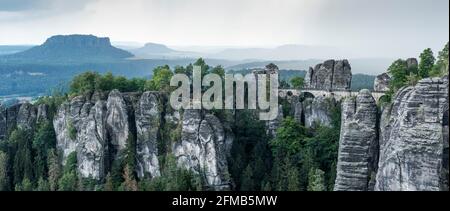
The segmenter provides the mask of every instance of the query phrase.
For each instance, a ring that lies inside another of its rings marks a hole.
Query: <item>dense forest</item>
[[[295,120],[288,101],[282,100],[284,118],[277,130],[276,137],[266,134],[266,123],[255,119],[254,112],[247,110],[238,110],[234,115],[239,117],[232,125],[235,136],[228,162],[230,177],[233,182],[232,189],[242,191],[332,191],[334,186],[341,119],[340,105],[332,107],[332,120],[330,126],[315,125],[307,129]],[[188,190],[205,190],[203,178],[190,171],[177,167],[174,157],[167,152],[159,158],[162,162],[160,177],[138,179],[135,170],[136,160],[133,142],[129,142],[123,156],[113,162],[112,166],[105,179],[98,181],[79,177],[77,170],[77,156],[74,152],[68,157],[64,166],[60,163],[61,157],[56,148],[56,136],[52,121],[39,121],[35,128],[11,128],[4,140],[0,140],[0,190],[7,191],[153,191]],[[166,65],[154,69],[152,79],[135,78],[131,79],[107,73],[86,72],[74,77],[67,92],[55,91],[52,96],[40,98],[35,104],[45,104],[49,106],[50,120],[63,102],[76,96],[97,91],[110,91],[116,89],[123,92],[168,91],[174,88],[169,85],[171,75],[178,73],[192,74],[193,65],[201,66],[202,74],[213,73],[222,75],[226,72],[221,66],[209,67],[204,60],[200,59],[187,67],[177,66],[173,69]],[[420,63],[415,69],[407,68],[404,60],[396,60],[388,70],[392,77],[390,93],[383,99],[382,103],[388,103],[396,91],[406,85],[415,84],[421,78],[448,74],[448,43],[435,59],[430,49],[426,49],[420,56]],[[285,87],[301,88],[303,81],[302,77],[297,76],[280,84]],[[230,111],[213,111],[223,122],[230,121]],[[177,138],[166,135],[163,143]],[[161,132],[165,134],[170,134],[169,130]],[[70,131],[74,136],[77,131]]]
[[[278,137],[273,139],[266,134],[265,122],[256,120],[254,112],[247,110],[238,111],[241,118],[234,125],[236,133],[236,139],[232,147],[230,159],[230,176],[234,182],[233,189],[238,190],[331,190],[333,185],[339,133],[339,110],[334,111],[333,128],[318,126],[308,130],[293,120],[292,114],[286,109],[286,119],[278,130]],[[8,139],[0,142],[0,186],[2,190],[31,191],[58,190],[62,191],[73,190],[203,190],[202,179],[191,172],[177,167],[174,158],[169,155],[165,156],[161,176],[151,179],[143,179],[138,181],[134,171],[135,159],[132,150],[128,150],[121,160],[116,161],[104,181],[98,181],[86,179],[80,179],[77,174],[77,161],[75,152],[69,156],[64,166],[60,166],[60,158],[56,149],[56,138],[52,122],[42,121],[33,129],[16,128],[9,132]],[[170,77],[175,73],[191,73],[194,65],[202,66],[202,75],[211,72],[223,75],[225,71],[220,66],[212,67],[208,66],[204,60],[200,59],[195,63],[185,67],[177,66],[173,71],[167,66],[156,67],[152,80],[139,78],[129,79],[119,76],[114,76],[110,73],[102,74],[94,72],[87,72],[77,76],[71,82],[69,91],[65,93],[55,92],[52,96],[39,99],[35,104],[46,104],[50,107],[49,112],[53,116],[62,102],[75,96],[94,91],[109,91],[117,89],[123,92],[166,91],[173,88],[169,86]],[[216,111],[217,115],[225,122],[231,114],[227,111]]]

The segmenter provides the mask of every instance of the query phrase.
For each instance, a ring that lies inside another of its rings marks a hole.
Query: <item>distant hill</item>
[[[170,48],[164,45],[155,43],[148,43],[143,46],[143,47],[135,49],[131,49],[130,52],[131,52],[139,58],[150,59],[171,59],[188,58],[192,58],[201,57],[200,53],[190,52],[178,51]]]
[[[43,62],[77,62],[77,63],[89,61],[91,62],[96,61],[106,61],[122,59],[133,57],[134,55],[124,50],[113,47],[110,42],[110,38],[101,38],[91,35],[58,35],[47,39],[45,43],[39,46],[33,47],[30,49],[14,54],[0,57],[1,60],[12,61]]]

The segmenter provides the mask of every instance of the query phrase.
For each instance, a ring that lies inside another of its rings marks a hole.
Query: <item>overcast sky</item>
[[[400,57],[415,56],[424,48],[429,47],[439,51],[448,40],[449,34],[449,0],[443,0],[76,0],[0,0],[0,45],[11,44],[41,44],[47,37],[58,34],[91,34],[110,37],[114,41],[156,42],[170,45],[187,46],[191,45],[202,46],[273,46],[287,44],[298,44],[342,47],[362,57],[369,56],[377,56],[381,57],[394,56]]]

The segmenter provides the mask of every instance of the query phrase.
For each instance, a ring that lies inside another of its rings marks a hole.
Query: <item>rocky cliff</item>
[[[205,114],[199,110],[185,110],[182,121],[182,131],[181,140],[173,144],[173,153],[177,160],[178,165],[203,175],[208,185],[215,190],[225,190],[230,188],[231,182],[229,177],[227,159],[233,138],[232,133],[226,131],[223,125],[216,116],[209,114]]]
[[[24,130],[33,129],[37,122],[45,120],[49,118],[47,114],[48,107],[44,105],[35,106],[29,103],[25,103],[21,104],[17,104],[7,108],[0,105],[0,142],[7,137],[9,131],[17,127]]]
[[[332,90],[346,90],[350,89],[352,76],[351,70],[351,66],[347,60],[342,60],[338,61],[332,60],[328,60],[323,63],[316,65],[313,69],[311,66],[305,77],[305,88],[313,89]]]
[[[448,77],[442,78],[422,79],[415,87],[406,87],[402,89],[396,94],[392,105],[384,109],[380,123],[380,157],[375,190],[386,191],[413,190],[432,191],[448,189]]]
[[[181,115],[177,112],[167,112],[165,98],[163,94],[155,92],[135,93],[121,93],[115,90],[109,93],[97,93],[89,95],[75,97],[69,102],[64,103],[59,109],[53,122],[57,136],[57,147],[63,156],[63,161],[70,153],[77,152],[78,170],[81,176],[87,178],[102,179],[109,170],[112,160],[120,159],[128,147],[135,145],[136,157],[136,174],[141,178],[145,176],[154,177],[160,176],[161,167],[159,157],[167,155],[158,151],[158,143],[170,140],[161,140],[161,131],[168,128],[171,137],[180,132],[179,139],[174,138],[171,149],[167,152],[176,158],[179,167],[187,169],[201,175],[211,189],[218,190],[228,189],[231,183],[228,173],[227,157],[233,140],[232,131],[215,116],[198,110],[187,110]],[[176,129],[178,124],[181,124],[181,132]]]
[[[338,156],[337,175],[334,189],[337,191],[366,191],[370,189],[369,182],[376,166],[377,156],[377,106],[371,94],[368,90],[363,90],[355,97],[347,98],[342,105],[341,127]]]
[[[379,75],[375,78],[374,85],[374,91],[381,92],[385,92],[389,90],[389,86],[391,79],[391,78],[388,73],[384,73],[380,75]]]
[[[374,101],[367,91],[363,91],[355,98],[347,98],[342,106],[342,120],[335,190],[356,191],[374,190],[379,191],[429,191],[448,190],[448,104],[448,76],[443,78],[429,78],[419,81],[417,85],[403,88],[395,94],[392,104],[384,107],[381,114],[377,116],[377,108]]]

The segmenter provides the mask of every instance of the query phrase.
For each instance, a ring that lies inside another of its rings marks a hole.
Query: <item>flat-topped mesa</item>
[[[75,62],[84,61],[104,61],[126,59],[134,56],[134,55],[124,50],[116,48],[110,44],[110,38],[102,38],[91,35],[59,35],[48,38],[42,45],[36,46],[25,51],[5,56],[9,59],[30,60],[50,61],[48,62],[61,61],[70,62],[77,61]]]
[[[311,66],[307,73],[305,79],[305,88],[308,89],[333,90],[350,90],[352,77],[351,67],[348,60],[337,60],[339,61],[332,60],[328,60],[323,63],[316,65],[313,69]]]
[[[380,119],[380,156],[375,189],[379,191],[431,191],[448,190],[448,107],[449,103],[448,98],[448,76],[443,78],[427,78],[422,80],[415,86],[406,87],[398,91],[393,100],[393,104],[385,108]]]
[[[377,136],[377,106],[369,90],[361,90],[357,97],[347,98],[342,105],[342,119],[338,155],[337,174],[334,191],[366,191],[371,189],[370,185],[370,181],[374,176],[374,166],[376,166]]]

